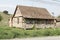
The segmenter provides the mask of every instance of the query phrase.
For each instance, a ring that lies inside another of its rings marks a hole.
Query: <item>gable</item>
[[[17,7],[14,17],[22,16],[21,12],[19,8],[20,7]]]

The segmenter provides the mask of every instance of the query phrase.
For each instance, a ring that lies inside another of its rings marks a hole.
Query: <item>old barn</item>
[[[55,23],[53,22],[55,21],[53,16],[51,15],[50,14],[47,9],[43,8],[32,7],[28,6],[18,6],[20,5],[16,6],[15,12],[14,13],[12,17],[11,19],[10,17],[9,26],[12,27],[25,28],[32,28],[34,26],[37,28],[45,28],[54,27]]]

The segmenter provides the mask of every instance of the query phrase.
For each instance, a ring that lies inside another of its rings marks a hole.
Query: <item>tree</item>
[[[0,22],[2,20],[2,16],[0,14]]]
[[[6,10],[4,10],[3,13],[8,14],[8,11]]]
[[[57,17],[60,18],[60,15]]]

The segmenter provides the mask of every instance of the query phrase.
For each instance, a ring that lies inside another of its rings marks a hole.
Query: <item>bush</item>
[[[12,30],[12,32],[14,35],[13,39],[14,38],[19,38],[24,37],[24,31],[22,30],[14,29],[16,30]]]
[[[0,14],[0,22],[2,20],[2,16]]]
[[[60,18],[60,14],[59,16],[56,18]]]
[[[32,28],[32,30],[36,30],[35,23]]]
[[[3,13],[8,14],[8,11],[6,10],[4,10]]]
[[[14,34],[12,32],[6,31],[2,31],[4,32],[0,32],[0,39],[9,39],[14,37]]]
[[[9,38],[7,39],[13,38],[14,34],[9,30],[4,29],[0,29],[0,39],[6,39]]]
[[[47,36],[55,36],[60,35],[60,28],[58,28],[52,29],[54,28],[50,29],[52,28],[48,29],[44,29],[34,30],[25,30],[17,28],[12,28],[4,26],[5,27],[1,26],[0,29],[0,39],[6,39],[15,38],[19,38],[30,37],[34,37]]]

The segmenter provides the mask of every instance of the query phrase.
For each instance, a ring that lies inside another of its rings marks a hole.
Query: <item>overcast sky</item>
[[[55,16],[60,15],[60,0],[0,0],[0,11],[7,10],[9,11],[9,13],[13,14],[15,9],[16,5],[23,5],[30,6],[39,7],[42,8],[40,7],[45,8],[52,14],[53,11]]]

